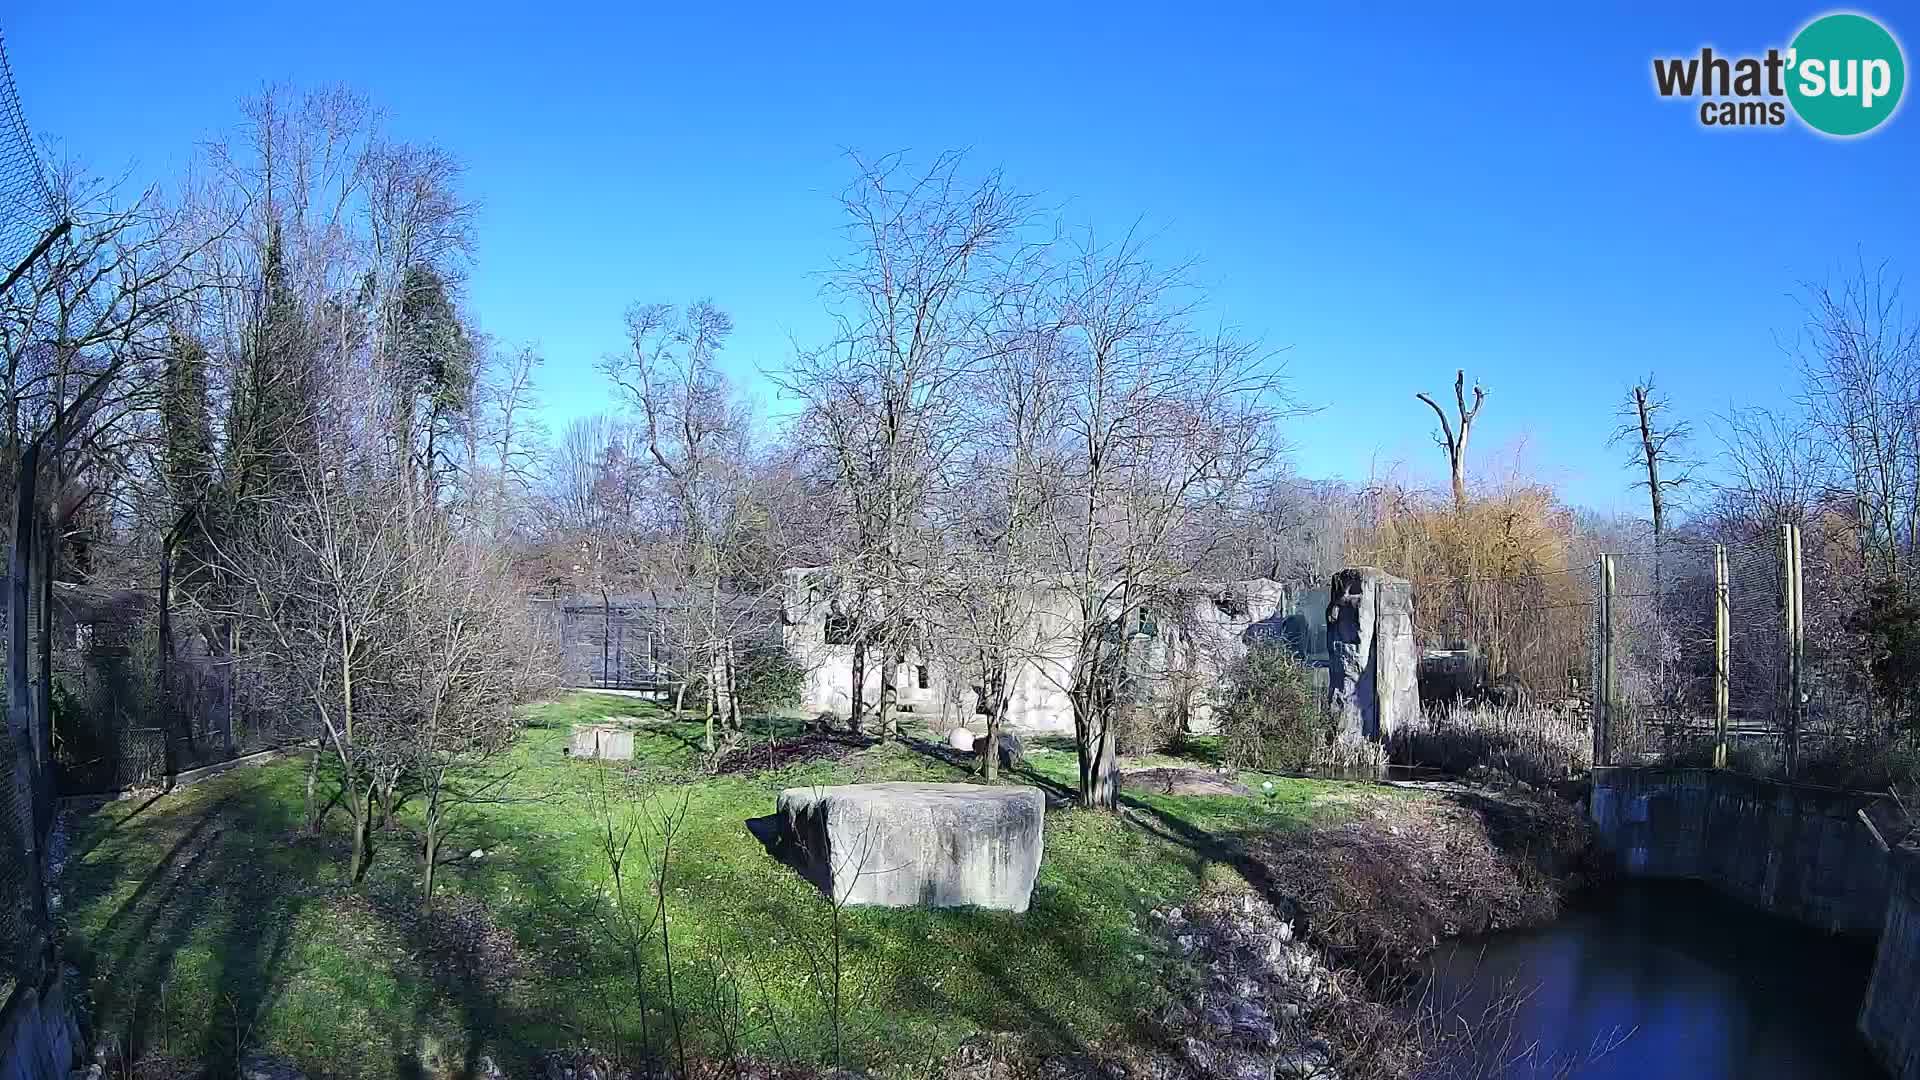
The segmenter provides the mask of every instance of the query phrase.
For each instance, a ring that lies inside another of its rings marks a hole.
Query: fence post
[[[1724,545],[1716,545],[1715,556],[1716,587],[1715,592],[1715,724],[1716,737],[1713,759],[1714,768],[1721,769],[1727,767],[1730,682],[1730,614],[1727,552]]]
[[[1601,557],[1601,593],[1598,610],[1598,669],[1594,682],[1593,720],[1594,724],[1594,767],[1612,765],[1611,742],[1614,696],[1613,604],[1615,593],[1615,577],[1614,556],[1605,553]]]
[[[1788,708],[1786,721],[1785,764],[1788,780],[1797,776],[1804,709],[1804,632],[1802,592],[1801,538],[1798,524],[1786,524],[1784,528],[1786,559],[1785,600],[1786,604]]]

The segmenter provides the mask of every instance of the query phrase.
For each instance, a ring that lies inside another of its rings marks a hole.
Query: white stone
[[[571,733],[569,752],[572,757],[611,760],[631,760],[633,756],[633,732],[613,724],[588,724],[575,726]]]
[[[929,783],[894,782],[783,790],[777,801],[783,842],[797,856],[808,878],[842,903],[888,906],[974,906],[1023,912],[1027,909],[1043,853],[1044,797],[1038,788]]]

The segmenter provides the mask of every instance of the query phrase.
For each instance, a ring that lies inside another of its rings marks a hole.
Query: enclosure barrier
[[[1870,697],[1839,639],[1853,610],[1850,592],[1835,591],[1847,571],[1826,551],[1820,575],[1830,601],[1820,609],[1822,650],[1809,653],[1806,554],[1800,525],[1784,524],[1771,536],[1741,544],[1669,544],[1652,551],[1601,555],[1595,611],[1592,697],[1594,762],[1597,767],[1666,764],[1736,769],[1791,779],[1807,776],[1810,739],[1826,762],[1865,759],[1888,735],[1875,726]]]

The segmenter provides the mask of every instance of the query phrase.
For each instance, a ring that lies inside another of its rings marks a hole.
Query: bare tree
[[[1861,553],[1871,571],[1888,582],[1899,577],[1903,551],[1920,549],[1920,324],[1907,319],[1900,302],[1900,284],[1884,267],[1862,268],[1837,286],[1807,284],[1803,304],[1807,321],[1796,347],[1808,415],[1836,469],[1837,494],[1852,501],[1857,517]]]
[[[4,355],[5,458],[11,474],[12,542],[7,602],[9,727],[34,749],[35,788],[47,795],[51,782],[51,598],[70,521],[97,498],[127,457],[126,443],[140,416],[155,404],[172,321],[195,299],[203,283],[187,270],[198,250],[179,213],[151,190],[128,197],[70,165],[56,171],[53,182],[54,211],[68,224],[0,298],[0,354]],[[29,634],[39,637],[37,686],[29,689]]]
[[[861,722],[870,653],[881,667],[878,710],[883,732],[893,735],[896,681],[909,649],[926,638],[920,588],[926,564],[917,533],[935,489],[958,449],[960,402],[956,392],[999,346],[992,331],[1009,294],[1028,286],[1019,270],[1030,251],[1022,246],[1031,200],[1010,190],[996,172],[973,184],[963,180],[960,155],[944,154],[917,174],[897,154],[871,162],[854,157],[857,176],[840,197],[852,250],[826,273],[825,293],[838,329],[835,341],[801,355],[775,381],[805,408],[796,428],[814,451],[830,462],[846,500],[846,518],[835,567],[852,625],[854,724]]]
[[[734,682],[744,638],[765,613],[760,601],[778,584],[771,576],[753,580],[735,559],[734,530],[753,514],[747,440],[751,433],[748,416],[716,362],[732,329],[731,317],[704,299],[681,309],[665,304],[637,304],[627,310],[628,351],[605,358],[600,366],[636,413],[651,472],[667,496],[668,517],[653,525],[656,592],[671,598],[661,616],[671,649],[667,660],[677,669],[675,711],[679,713],[688,684],[701,683],[706,724],[703,747],[709,753],[717,752],[716,722],[724,721],[729,741],[743,723]]]
[[[1150,606],[1193,580],[1218,538],[1210,524],[1235,507],[1247,484],[1275,459],[1275,421],[1283,410],[1272,355],[1253,343],[1194,330],[1182,275],[1156,269],[1131,236],[1114,248],[1085,239],[1066,263],[1058,298],[1065,361],[1063,422],[1054,451],[1051,535],[1071,616],[1055,625],[1063,634],[1064,682],[1074,709],[1082,805],[1116,809],[1119,781],[1116,723],[1120,709],[1138,694],[1139,646],[1158,631]]]
[[[1710,426],[1721,452],[1711,500],[1702,512],[1711,533],[1737,543],[1763,539],[1774,535],[1782,523],[1806,524],[1835,485],[1829,473],[1819,434],[1805,417],[1759,407],[1730,411],[1715,418]]]
[[[409,736],[394,747],[403,769],[417,780],[421,790],[423,904],[431,910],[436,873],[449,839],[473,807],[502,801],[516,770],[499,762],[516,730],[512,710],[540,680],[543,651],[531,637],[530,618],[518,594],[500,584],[510,579],[500,552],[442,530],[424,539],[413,563],[418,579],[412,595],[417,614],[409,623],[413,641],[398,657],[402,665],[396,688]]]
[[[1656,388],[1653,376],[1649,375],[1630,386],[1618,411],[1622,421],[1609,439],[1610,446],[1625,443],[1632,447],[1626,466],[1644,473],[1644,479],[1635,483],[1644,487],[1649,503],[1653,541],[1657,551],[1666,533],[1669,496],[1691,484],[1694,462],[1684,455],[1684,448],[1692,433],[1691,424],[1684,420],[1666,419],[1671,407],[1669,399]]]
[[[1016,684],[1044,654],[1048,639],[1042,570],[1048,562],[1045,523],[1051,496],[1049,470],[1058,462],[1051,450],[1066,415],[1059,329],[1046,323],[1046,313],[1010,303],[1005,342],[971,383],[975,428],[998,432],[1005,444],[978,443],[956,471],[956,482],[940,509],[944,519],[934,533],[949,540],[926,592],[930,595],[928,649],[971,677],[985,723],[982,769],[988,781],[998,779],[1000,738]]]
[[[1444,409],[1426,392],[1417,393],[1416,397],[1432,409],[1441,427],[1434,440],[1444,451],[1448,459],[1453,499],[1456,510],[1464,510],[1468,499],[1466,474],[1468,444],[1472,426],[1484,402],[1487,393],[1477,382],[1473,388],[1473,403],[1470,408],[1466,403],[1464,370],[1457,370],[1454,391],[1458,428],[1454,427]]]
[[[548,430],[538,414],[539,399],[536,379],[545,359],[533,345],[494,353],[479,388],[479,418],[475,428],[477,465],[470,471],[477,481],[468,497],[469,515],[487,526],[496,541],[505,541],[518,529],[523,537],[530,528],[530,510],[538,480],[538,470]]]

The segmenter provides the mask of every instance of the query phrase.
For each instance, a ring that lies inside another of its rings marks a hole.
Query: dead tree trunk
[[[1469,409],[1465,395],[1464,369],[1457,369],[1454,387],[1458,422],[1457,433],[1445,410],[1430,396],[1423,392],[1416,394],[1417,398],[1429,405],[1437,416],[1441,429],[1436,439],[1446,453],[1449,462],[1452,494],[1456,512],[1464,511],[1467,503],[1466,470],[1466,457],[1471,427],[1487,395],[1483,388],[1476,384],[1473,389],[1474,403]]]

